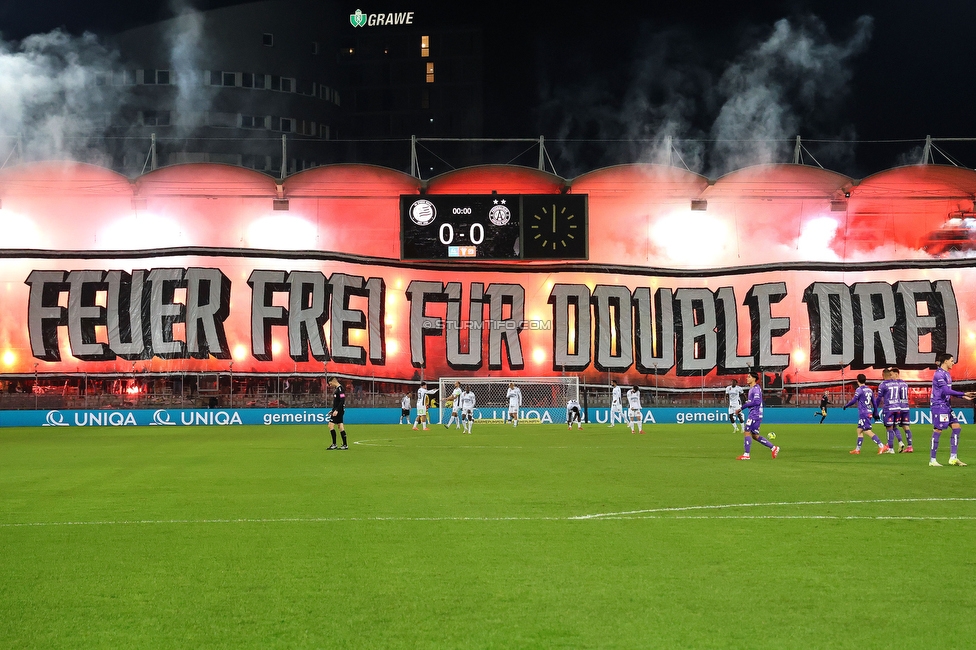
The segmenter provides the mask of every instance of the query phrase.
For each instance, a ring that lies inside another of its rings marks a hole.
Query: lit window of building
[[[434,62],[427,62],[426,67],[426,83],[434,83]]]
[[[421,57],[429,57],[429,36],[424,34],[421,38]]]

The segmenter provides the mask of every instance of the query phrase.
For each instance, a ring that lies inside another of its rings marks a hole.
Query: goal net
[[[461,388],[470,390],[476,395],[476,408],[481,410],[490,409],[500,413],[507,413],[509,401],[506,394],[511,382],[522,391],[522,403],[519,412],[552,408],[565,409],[568,399],[579,399],[579,386],[578,377],[568,377],[510,377],[506,378],[442,377],[438,383],[438,423],[445,423],[450,419],[452,394],[455,389],[455,383],[460,382]]]

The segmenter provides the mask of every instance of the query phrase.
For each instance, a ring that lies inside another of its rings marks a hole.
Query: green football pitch
[[[853,427],[810,424],[772,427],[783,450],[776,461],[757,443],[750,462],[736,462],[743,438],[723,425],[647,426],[644,436],[599,424],[569,432],[561,425],[482,425],[466,436],[438,425],[425,432],[405,426],[350,426],[350,451],[326,451],[330,440],[325,427],[0,429],[0,647],[82,648],[336,648],[964,647],[976,640],[976,556],[976,443],[965,429],[959,456],[972,467],[927,467],[930,430],[915,430],[916,453],[879,456],[869,441],[860,457],[847,454],[854,442]],[[946,463],[949,443],[945,436],[939,456]]]

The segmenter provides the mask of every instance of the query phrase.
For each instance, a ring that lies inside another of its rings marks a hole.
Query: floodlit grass
[[[850,456],[852,426],[774,426],[784,453],[775,461],[756,443],[750,462],[736,462],[743,439],[723,425],[648,426],[644,436],[596,425],[572,433],[557,425],[479,425],[469,437],[436,425],[426,432],[395,426],[350,426],[350,451],[325,451],[330,440],[324,427],[133,428],[0,430],[0,647],[344,648],[711,647],[961,647],[973,644],[976,561],[969,548],[976,533],[976,433],[964,430],[960,458],[974,462],[970,468],[928,468],[929,430],[915,430],[916,454],[877,456],[870,441],[861,457]],[[940,460],[946,463],[949,442],[945,435]]]

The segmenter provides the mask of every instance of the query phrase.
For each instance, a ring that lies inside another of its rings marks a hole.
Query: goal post
[[[571,376],[561,377],[503,377],[499,378],[481,377],[441,377],[438,382],[438,423],[443,424],[450,419],[451,407],[448,403],[455,388],[455,383],[460,382],[462,390],[466,388],[472,391],[476,398],[476,410],[489,408],[507,413],[508,405],[507,391],[511,382],[522,391],[522,404],[520,411],[539,409],[565,409],[567,402],[571,399],[579,399],[579,377]]]

